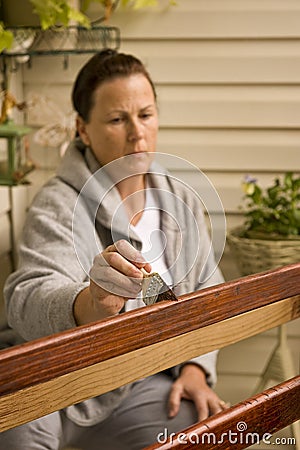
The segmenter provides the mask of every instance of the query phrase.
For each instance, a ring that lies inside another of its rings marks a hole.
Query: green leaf
[[[4,29],[2,23],[0,23],[0,52],[1,52],[6,49],[9,49],[12,45],[14,37],[13,36],[12,32],[8,31]]]
[[[124,7],[128,6],[130,4],[131,0],[121,0],[121,6]]]
[[[91,26],[90,21],[87,16],[80,12],[80,11],[73,9],[72,8],[69,12],[69,17],[70,21],[73,21],[83,26],[83,27],[90,28]]]
[[[84,11],[85,12],[89,7],[92,2],[96,0],[82,0],[81,7],[82,11]]]
[[[139,9],[156,6],[159,5],[159,0],[120,0],[119,2],[116,0],[112,0],[114,5],[115,4],[119,4],[122,8],[131,7],[134,9]],[[98,3],[104,6],[107,6],[107,1],[109,0],[82,0],[82,11],[86,11],[92,2]],[[178,5],[176,0],[169,0],[169,5],[172,6]]]
[[[140,9],[146,7],[150,7],[155,6],[159,3],[158,2],[157,0],[133,0],[133,8],[136,9]]]
[[[265,232],[280,235],[300,235],[300,179],[299,175],[295,175],[291,172],[286,172],[282,178],[276,178],[271,186],[263,190],[259,187],[257,183],[247,177],[243,185],[243,189],[246,194],[244,198],[247,202],[244,209],[245,221],[245,225],[246,229],[256,232]]]
[[[291,188],[292,188],[292,182],[293,174],[291,172],[287,172],[284,177],[284,183],[286,187]]]
[[[84,26],[89,26],[89,19],[83,14],[78,10],[70,5],[68,0],[30,0],[33,6],[33,12],[39,16],[42,29],[46,29],[60,23],[65,26],[69,26],[70,22],[74,21]]]
[[[260,187],[256,185],[255,186],[255,187],[254,191],[252,195],[253,202],[256,204],[260,203],[262,198],[262,191]]]
[[[298,209],[293,211],[294,217],[296,222],[299,226],[300,228],[300,210]]]

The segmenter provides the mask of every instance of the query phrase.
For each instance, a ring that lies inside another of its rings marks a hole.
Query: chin
[[[151,152],[134,152],[126,155],[113,161],[106,166],[107,170],[111,177],[114,181],[118,182],[125,178],[133,176],[143,175],[148,172],[148,171],[155,156],[155,153]]]
[[[144,173],[148,171],[151,164],[154,158],[155,154],[152,152],[148,152],[144,151],[146,152],[137,152],[127,155],[123,158],[121,163],[124,168],[126,172],[128,171],[130,175],[137,175],[140,173]]]

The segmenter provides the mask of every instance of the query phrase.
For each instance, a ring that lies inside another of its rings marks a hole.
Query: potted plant
[[[228,242],[233,254],[237,261],[239,269],[242,275],[246,275],[275,268],[284,265],[300,261],[300,175],[288,172],[281,177],[276,178],[271,186],[262,189],[255,178],[247,176],[242,184],[244,195],[244,203],[242,207],[244,214],[244,222],[243,226],[230,230],[227,237]]]
[[[140,9],[158,5],[160,0],[24,0],[22,3],[22,8],[19,8],[19,1],[15,4],[10,0],[0,0],[0,4],[2,15],[4,19],[0,24],[0,53],[5,50],[10,49],[13,44],[14,36],[8,27],[20,26],[40,25],[41,29],[44,30],[58,25],[62,27],[67,27],[71,24],[75,23],[80,26],[89,28],[92,25],[90,20],[85,13],[91,3],[98,3],[103,9],[103,14],[97,19],[97,23],[108,20],[116,8],[123,7],[130,7],[133,9]],[[168,4],[172,5],[176,4],[175,0],[168,0]],[[29,24],[27,15],[33,16],[29,18]]]
[[[271,186],[263,190],[259,185],[256,179],[247,176],[242,184],[244,195],[244,203],[242,207],[244,214],[244,224],[240,227],[230,230],[227,237],[227,241],[236,260],[241,275],[247,275],[276,268],[285,265],[300,262],[300,174],[288,172],[281,177],[276,178]],[[271,380],[283,381],[296,375],[290,348],[288,344],[286,324],[277,327],[277,342],[268,360],[253,393],[261,392]],[[293,429],[294,437],[299,433]]]

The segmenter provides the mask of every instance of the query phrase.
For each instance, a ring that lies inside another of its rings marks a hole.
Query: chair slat
[[[96,396],[194,357],[222,347],[300,317],[300,263],[246,277],[182,296],[176,301],[168,301],[130,312],[102,321],[23,344],[0,352],[0,431],[4,431],[88,398]],[[285,407],[285,400],[280,397],[281,404]]]
[[[152,306],[125,313],[106,320],[80,327],[30,342],[0,352],[0,394],[8,394],[17,388],[22,389],[106,360],[207,326],[277,301],[299,294],[300,263],[263,273],[252,275],[185,295],[180,297],[178,302],[174,301],[165,301]]]

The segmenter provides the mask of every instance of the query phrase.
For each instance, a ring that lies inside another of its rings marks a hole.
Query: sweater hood
[[[128,225],[128,217],[126,212],[119,192],[116,187],[114,182],[107,173],[104,167],[101,167],[90,148],[85,146],[80,138],[75,138],[70,144],[65,154],[57,171],[56,176],[65,183],[73,188],[78,194],[78,199],[75,209],[80,214],[81,204],[88,206],[90,212],[94,218],[107,228],[111,228],[113,219],[113,228],[118,236],[126,236],[134,240],[139,240],[132,229]],[[172,190],[170,186],[171,181],[166,170],[155,161],[154,161],[149,169],[148,176],[148,185],[155,189],[159,189],[160,193]],[[164,211],[168,210],[170,203],[169,198],[160,195],[161,203],[160,207]]]

